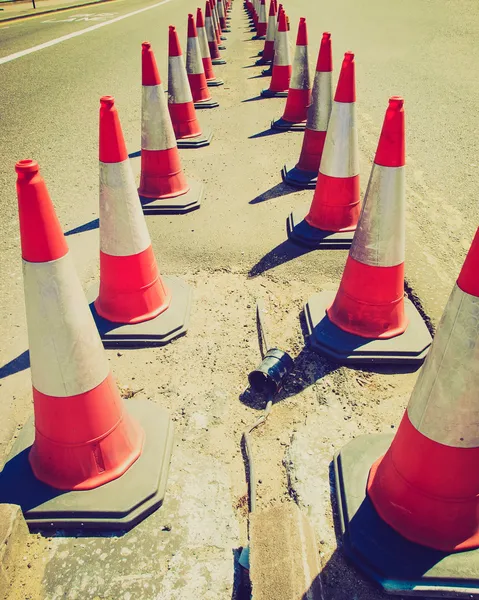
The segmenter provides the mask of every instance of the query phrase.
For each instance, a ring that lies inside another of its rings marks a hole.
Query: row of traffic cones
[[[123,401],[111,374],[103,347],[133,347],[163,345],[187,332],[193,290],[178,277],[161,277],[144,216],[150,213],[184,213],[199,207],[203,191],[202,184],[185,179],[177,146],[200,147],[212,139],[200,128],[194,108],[216,108],[207,88],[223,84],[213,72],[210,48],[217,49],[231,9],[231,0],[207,0],[204,21],[201,9],[188,16],[188,51],[185,65],[175,27],[169,28],[168,93],[166,97],[150,42],[142,43],[141,174],[137,191],[114,99],[109,95],[100,99],[99,130],[99,181],[100,279],[85,296],[72,264],[66,241],[37,163],[29,159],[16,163],[18,200],[34,407],[34,417],[19,435],[3,473],[3,483],[13,502],[20,505],[31,528],[128,529],[159,507],[164,497],[173,442],[173,426],[168,412],[150,401]]]
[[[410,596],[475,597],[479,589],[479,481],[476,465],[479,456],[478,413],[474,390],[479,382],[479,329],[475,326],[479,313],[479,287],[476,282],[479,265],[479,228],[476,234],[433,341],[420,314],[404,294],[405,220],[405,125],[404,102],[399,96],[390,98],[362,208],[360,203],[358,152],[355,106],[356,99],[354,53],[346,52],[334,98],[332,94],[331,34],[323,33],[300,157],[295,167],[283,167],[283,181],[296,187],[316,189],[310,209],[304,218],[293,213],[287,223],[289,240],[311,248],[350,248],[338,292],[316,294],[306,302],[305,313],[311,346],[326,356],[347,363],[395,363],[424,364],[396,435],[361,436],[348,444],[334,458],[336,494],[346,555],[388,592]],[[297,129],[304,120],[296,84],[290,85],[284,118],[271,124],[274,128]],[[304,73],[309,68],[306,61],[292,65]],[[281,122],[299,116],[294,128]],[[306,26],[302,18],[299,30]],[[269,12],[274,15],[274,1]]]

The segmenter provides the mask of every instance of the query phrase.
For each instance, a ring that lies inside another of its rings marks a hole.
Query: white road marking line
[[[7,63],[27,55],[49,47],[53,46],[69,39],[74,38],[89,32],[125,19],[158,7],[164,4],[171,2],[173,0],[163,0],[155,4],[126,14],[115,18],[66,35],[16,53],[0,58],[0,65]]]

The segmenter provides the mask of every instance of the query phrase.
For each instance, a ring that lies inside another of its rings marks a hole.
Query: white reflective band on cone
[[[207,41],[210,42],[214,42],[216,41],[216,37],[212,19],[211,17],[206,17],[205,20],[205,25],[207,37]]]
[[[275,46],[274,65],[279,66],[287,66],[291,64],[290,51],[287,32],[279,31],[279,29],[276,33],[275,42]]]
[[[354,259],[369,266],[388,267],[397,266],[405,261],[405,167],[386,167],[374,164],[373,165],[360,217],[349,254]]]
[[[166,150],[176,147],[176,140],[173,128],[169,114],[165,95],[163,85],[157,85],[155,86],[142,86],[142,108],[141,131],[141,148],[145,150]]]
[[[332,72],[316,72],[312,92],[312,101],[308,111],[307,128],[316,131],[327,131],[332,105]]]
[[[202,63],[199,44],[197,37],[188,37],[187,42],[187,46],[186,65],[187,73],[192,74],[199,74],[204,73],[203,65]]]
[[[273,42],[275,38],[276,26],[276,17],[274,16],[270,16],[268,20],[267,30],[266,35],[266,41],[268,41]]]
[[[168,58],[168,92],[169,102],[175,104],[180,104],[192,102],[192,96],[188,79],[182,56],[173,56]]]
[[[23,260],[23,268],[32,383],[34,388],[44,394],[57,397],[71,396],[87,392],[102,383],[109,373],[109,367],[99,335],[69,253],[63,257],[54,261],[42,263],[31,263]]]
[[[198,37],[201,54],[201,57],[205,59],[207,58],[211,58],[205,28],[200,26],[197,30]]]
[[[357,135],[356,114],[355,103],[342,103],[333,101],[332,109],[324,146],[320,167],[320,173],[332,177],[342,178],[355,176],[359,174],[358,139]]]
[[[459,448],[479,448],[479,403],[477,398],[479,386],[479,298],[465,293],[456,285],[451,294],[424,365],[421,370],[410,399],[407,411],[410,420],[416,429],[425,436],[438,443]]]
[[[266,8],[265,4],[260,3],[259,14],[259,23],[266,23],[267,21]]]
[[[150,238],[143,213],[129,159],[118,163],[106,163],[100,162],[100,251],[112,256],[128,256],[140,253],[147,249],[151,243]]]
[[[304,89],[310,89],[310,72],[309,67],[308,46],[296,46],[293,63],[291,80],[290,84],[290,88],[303,90]]]
[[[222,17],[224,18],[225,16],[224,11],[224,7],[222,3],[222,0],[220,0],[218,3],[218,14],[220,18]]]

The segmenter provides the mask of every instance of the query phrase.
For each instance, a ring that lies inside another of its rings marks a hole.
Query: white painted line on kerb
[[[164,4],[171,2],[173,0],[163,0],[155,4],[123,15],[102,23],[97,24],[81,30],[60,37],[41,44],[1,58],[0,59],[0,65],[14,60],[38,51],[55,45],[70,39],[98,29],[130,17],[158,7]]]

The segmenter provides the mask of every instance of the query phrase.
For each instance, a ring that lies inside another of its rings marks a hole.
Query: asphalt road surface
[[[187,13],[196,11],[197,0],[165,0],[156,3],[143,0],[114,0],[98,5],[0,25],[0,340],[0,456],[9,444],[15,430],[31,413],[31,393],[25,352],[28,347],[24,311],[14,165],[21,158],[38,159],[85,288],[98,278],[98,112],[100,95],[115,96],[129,153],[140,150],[140,42],[148,40],[153,44],[163,81],[167,80],[167,25],[175,24],[185,49]],[[478,223],[479,116],[477,66],[479,62],[479,5],[477,0],[404,0],[400,2],[341,0],[320,3],[309,0],[285,0],[292,27],[291,43],[299,16],[307,17],[310,45],[310,63],[314,65],[322,31],[332,32],[335,82],[344,51],[353,50],[356,55],[361,184],[364,193],[389,96],[403,95],[407,116],[407,282],[433,324],[437,324]],[[313,193],[292,191],[281,184],[280,168],[300,155],[301,134],[269,134],[270,120],[281,116],[284,100],[258,100],[259,91],[268,84],[253,64],[261,44],[253,42],[239,0],[235,0],[236,24],[228,39],[225,57],[229,64],[215,69],[226,85],[212,90],[221,108],[199,113],[201,123],[214,129],[215,137],[209,148],[180,151],[186,175],[206,182],[205,200],[200,210],[185,216],[148,217],[147,222],[162,273],[208,278],[225,272],[242,277],[262,275],[284,290],[293,277],[309,287],[338,284],[347,253],[294,251],[286,245],[285,220],[292,208],[307,211]]]

